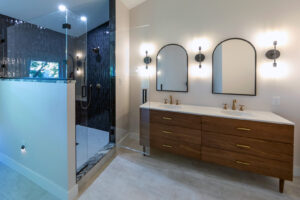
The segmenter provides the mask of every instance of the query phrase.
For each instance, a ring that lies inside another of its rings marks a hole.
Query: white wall
[[[0,80],[0,161],[10,166],[41,186],[45,189],[63,199],[67,199],[69,195],[68,192],[76,188],[75,165],[75,103],[75,88],[74,84],[42,82],[23,81],[13,80]],[[20,148],[23,143],[26,147],[26,153],[22,155]]]
[[[144,83],[142,78],[138,77],[136,71],[139,66],[143,66],[143,57],[140,53],[140,46],[144,43],[151,43],[156,47],[152,55],[153,61],[151,68],[155,68],[155,55],[161,47],[169,43],[177,43],[182,45],[189,51],[189,93],[172,93],[174,97],[185,104],[215,106],[221,107],[223,103],[231,103],[233,98],[237,98],[239,104],[245,104],[247,109],[251,109],[272,111],[296,123],[295,140],[295,164],[300,166],[300,108],[299,104],[300,98],[300,81],[299,77],[300,71],[299,48],[300,42],[297,38],[300,34],[299,18],[300,20],[300,0],[292,0],[286,1],[280,0],[225,0],[149,0],[130,11],[130,65],[131,69],[130,100],[130,127],[132,131],[138,132],[138,107],[141,103],[141,87]],[[257,97],[213,95],[211,91],[212,84],[211,75],[211,68],[212,52],[215,46],[223,40],[232,37],[240,37],[248,40],[256,46],[258,57]],[[265,47],[257,39],[259,34],[273,29],[286,31],[288,35],[288,42],[284,45],[279,45],[282,55],[279,60],[278,68],[272,68],[272,61],[265,58],[265,52],[273,46],[271,40]],[[208,38],[211,45],[205,53],[206,59],[201,70],[197,70],[197,64],[194,60],[195,52],[189,47],[194,38]],[[155,76],[151,77],[150,84],[150,95],[151,101],[162,101],[169,93],[155,91]],[[278,95],[281,99],[280,105],[272,105],[272,99]],[[287,69],[289,73],[285,75],[281,73],[281,77],[273,78],[276,73]]]
[[[128,130],[129,108],[129,93],[130,95],[129,86],[129,11],[127,7],[123,3],[121,0],[116,0],[116,45],[116,62],[116,128],[117,126],[116,133],[116,142],[118,143],[124,137]]]

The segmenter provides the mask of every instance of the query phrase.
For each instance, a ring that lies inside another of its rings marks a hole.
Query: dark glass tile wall
[[[86,110],[82,109],[81,102],[76,100],[76,120],[78,124],[105,131],[110,132],[110,126],[111,98],[110,91],[111,87],[110,80],[110,39],[109,23],[106,23],[88,32],[87,37],[87,86],[92,85],[91,102],[89,108]],[[99,54],[95,53],[92,48],[99,48]],[[101,87],[99,89],[97,85]],[[83,103],[86,105],[86,102]]]
[[[59,73],[61,78],[65,78],[65,35],[60,33],[55,32],[38,26],[26,23],[15,25],[7,28],[8,37],[7,46],[7,51],[8,57],[10,61],[7,67],[7,77],[29,77],[30,65],[31,61],[39,61],[54,62],[58,62],[60,67]]]
[[[7,61],[7,29],[9,26],[13,26],[17,21],[16,19],[2,15],[0,13],[0,77],[3,77],[5,72],[4,64],[5,65]]]
[[[67,62],[65,52],[66,38],[64,34],[48,29],[6,16],[0,14],[0,39],[3,38],[5,42],[0,45],[0,58],[1,64],[5,64],[5,68],[0,69],[0,77],[19,78],[29,78],[30,65],[31,61],[35,61],[58,62],[60,67],[59,74],[60,79],[74,79],[74,71],[76,59],[76,54],[79,50],[85,54],[86,42],[86,34],[80,37],[68,36],[68,53]]]

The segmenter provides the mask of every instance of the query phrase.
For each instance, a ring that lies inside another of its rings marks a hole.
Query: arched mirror
[[[170,44],[163,47],[159,52],[157,56],[156,80],[156,87],[157,91],[161,91],[182,92],[188,92],[188,55],[186,50],[182,46],[175,44]]]
[[[213,53],[213,83],[212,88],[214,94],[224,94],[241,95],[256,96],[256,51],[254,46],[250,42],[243,39],[237,38],[232,38],[224,41],[219,44],[215,49]]]

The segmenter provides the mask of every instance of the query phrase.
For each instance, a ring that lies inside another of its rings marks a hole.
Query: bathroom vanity
[[[204,161],[268,176],[279,178],[279,190],[282,194],[284,187],[284,180],[293,180],[293,157],[294,135],[294,123],[287,120],[271,112],[251,111],[240,111],[224,110],[220,108],[183,105],[172,105],[155,102],[148,102],[140,107],[140,144],[146,147],[154,148],[180,155],[193,158]]]

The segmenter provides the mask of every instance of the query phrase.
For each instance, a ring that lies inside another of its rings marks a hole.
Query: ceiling
[[[127,8],[131,9],[141,4],[147,0],[121,0],[126,6]]]
[[[0,14],[2,14],[32,23],[60,32],[63,32],[61,25],[65,19],[65,14],[57,10],[60,4],[64,4],[70,11],[69,23],[72,23],[72,28],[69,34],[76,36],[78,36],[85,33],[86,29],[80,20],[80,16],[84,15],[88,18],[87,29],[88,31],[93,29],[109,20],[109,0],[0,0]]]

